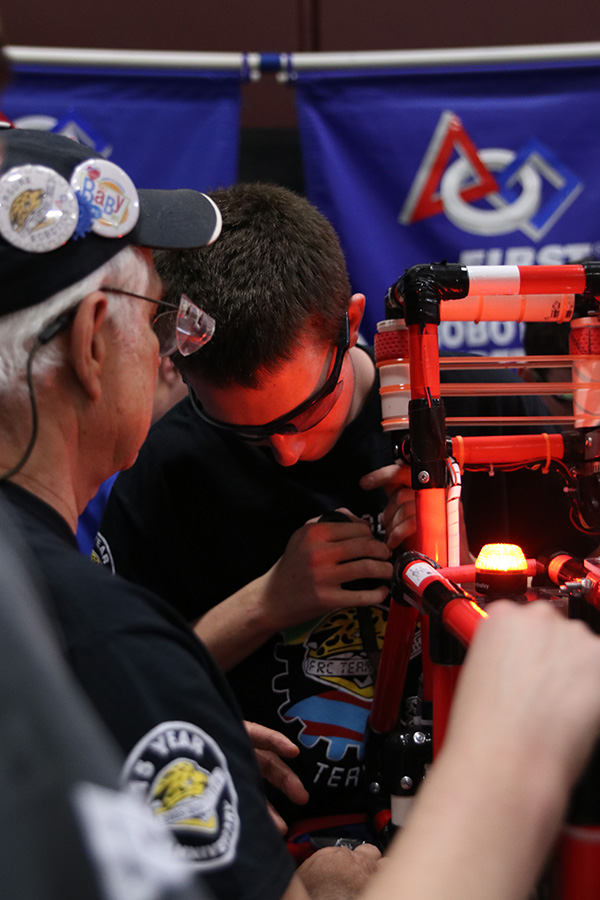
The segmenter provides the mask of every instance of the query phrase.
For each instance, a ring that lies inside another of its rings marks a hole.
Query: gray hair
[[[142,294],[146,293],[149,282],[149,268],[135,247],[127,247],[85,278],[41,303],[0,318],[0,398],[8,393],[18,398],[27,396],[26,376],[26,366],[29,353],[36,338],[42,330],[60,314],[74,307],[89,294],[106,284]],[[137,317],[133,315],[133,303],[122,297],[108,294],[108,318],[117,332],[117,339],[126,342],[135,340],[137,332]],[[36,356],[33,371],[36,378],[43,377],[62,364],[63,352],[61,345],[55,341],[51,341],[40,349]]]

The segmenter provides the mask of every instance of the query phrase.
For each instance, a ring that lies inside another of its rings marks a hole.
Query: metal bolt
[[[407,790],[411,788],[413,785],[413,780],[408,776],[403,776],[401,779],[400,784],[403,790]]]
[[[425,484],[430,480],[430,476],[428,472],[425,470],[421,470],[418,474],[418,479],[420,483]]]
[[[416,732],[413,737],[414,742],[417,744],[421,744],[425,743],[426,739],[426,735],[424,733],[420,732]]]
[[[372,794],[379,794],[381,790],[381,788],[380,784],[376,782],[372,782],[369,786],[369,792]]]

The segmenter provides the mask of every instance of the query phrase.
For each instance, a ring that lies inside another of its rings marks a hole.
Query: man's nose
[[[300,433],[296,434],[280,435],[276,434],[269,437],[268,442],[277,462],[283,466],[293,466],[300,458],[305,445],[305,437]]]

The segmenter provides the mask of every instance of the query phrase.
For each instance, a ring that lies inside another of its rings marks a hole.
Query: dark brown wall
[[[231,51],[367,50],[582,41],[597,39],[600,21],[597,0],[505,0],[501,3],[478,0],[404,0],[224,0],[109,0],[87,5],[79,0],[63,0],[55,5],[43,0],[6,4],[1,12],[9,43],[33,45]]]
[[[482,46],[600,40],[600,6],[597,0],[505,0],[501,3],[478,0],[292,0],[118,0],[103,0],[99,3],[84,3],[80,0],[62,0],[57,5],[44,0],[13,1],[1,10],[7,43],[19,45],[169,50],[287,52],[310,51],[347,51]],[[243,126],[248,127],[287,127],[294,124],[293,93],[270,75],[244,88]]]
[[[373,0],[369,3],[348,0],[321,0],[319,7],[321,50],[402,49],[530,44],[597,40],[600,35],[600,9],[596,0],[573,0],[567,3],[559,0],[424,0]]]

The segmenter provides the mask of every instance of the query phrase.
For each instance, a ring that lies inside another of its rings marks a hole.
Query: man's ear
[[[348,314],[350,330],[350,347],[355,346],[359,338],[360,328],[365,309],[366,299],[364,295],[358,293],[352,295],[349,301],[348,308]]]
[[[101,393],[101,379],[103,366],[108,348],[106,332],[103,328],[106,319],[108,302],[105,294],[99,290],[87,295],[79,306],[70,333],[70,347],[73,369],[83,389],[90,399],[97,400]]]
[[[166,384],[170,388],[182,380],[181,376],[169,357],[162,357],[160,361],[158,373],[158,378]]]

